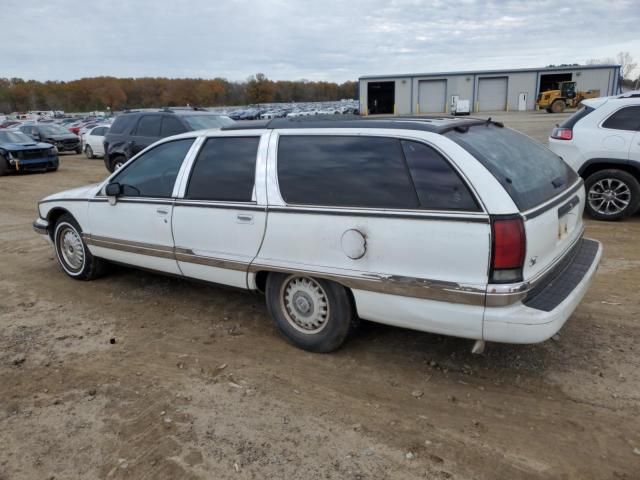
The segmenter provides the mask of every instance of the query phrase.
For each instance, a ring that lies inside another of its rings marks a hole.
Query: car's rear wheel
[[[346,288],[334,282],[296,274],[289,275],[272,273],[267,278],[266,292],[267,306],[277,328],[291,343],[307,351],[322,353],[334,351],[342,345],[357,325],[358,320]]]
[[[635,213],[640,205],[640,184],[634,176],[625,171],[613,169],[607,169],[595,173],[589,176],[586,181],[587,200],[586,207],[588,214],[597,220],[617,220],[625,218]]]
[[[85,154],[88,159],[92,159],[95,158],[94,152],[93,151],[90,145],[87,145],[85,149]]]
[[[82,237],[82,230],[72,216],[68,214],[64,214],[56,222],[53,235],[54,246],[59,264],[66,274],[75,279],[84,280],[91,280],[98,277],[103,274],[106,269],[106,262],[93,256],[87,247]]]
[[[9,168],[7,160],[5,160],[1,155],[0,158],[0,176],[4,176],[4,175],[8,174]]]

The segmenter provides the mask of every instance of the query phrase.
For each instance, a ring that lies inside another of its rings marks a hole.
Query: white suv
[[[616,220],[627,217],[635,213],[640,205],[640,91],[626,93],[615,97],[604,97],[582,101],[583,107],[567,120],[554,129],[549,139],[549,148],[560,156],[585,179],[587,194],[586,210],[592,217],[602,220]]]
[[[61,268],[72,278],[86,280],[99,276],[110,261],[265,293],[268,309],[279,330],[294,344],[310,351],[327,352],[340,347],[360,319],[476,340],[475,351],[482,350],[485,340],[516,343],[543,342],[558,331],[584,296],[601,257],[601,244],[583,237],[584,187],[578,175],[548,149],[524,135],[487,120],[442,118],[377,120],[280,119],[183,134],[160,141],[138,154],[102,183],[56,194],[41,201],[34,229],[52,242]]]

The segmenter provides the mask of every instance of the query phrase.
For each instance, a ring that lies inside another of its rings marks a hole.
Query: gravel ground
[[[470,355],[471,341],[365,323],[352,341],[330,356],[307,353],[290,346],[278,336],[258,295],[120,268],[101,280],[85,283],[69,279],[59,270],[50,247],[31,230],[37,200],[52,192],[101,180],[106,174],[102,161],[64,155],[59,172],[0,177],[0,479],[226,479],[384,479],[640,479],[640,375],[638,350],[640,306],[639,216],[618,224],[587,221],[587,235],[604,242],[604,259],[591,289],[557,339],[533,346],[489,345],[484,356]],[[492,116],[541,140],[561,117],[540,113],[503,113]]]

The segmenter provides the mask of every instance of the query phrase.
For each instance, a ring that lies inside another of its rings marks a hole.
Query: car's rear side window
[[[399,140],[391,138],[355,136],[329,136],[286,135],[280,137],[278,149],[278,175],[280,190],[284,200],[291,204],[326,206],[381,208],[418,208],[418,199],[407,168]]]
[[[110,129],[110,133],[115,134],[120,134],[130,129],[134,122],[138,117],[135,115],[123,115],[116,117]]]
[[[573,128],[576,123],[588,115],[595,110],[593,107],[584,106],[581,108],[568,118],[558,125],[561,128]]]
[[[225,137],[209,138],[199,153],[192,171],[185,198],[203,200],[243,202],[251,202],[255,179],[255,173],[257,153],[260,137]]]
[[[630,106],[621,109],[612,114],[602,125],[604,128],[621,130],[634,131],[640,131],[640,106]]]
[[[430,146],[412,141],[402,140],[401,142],[405,156],[419,199],[421,208],[433,210],[453,210],[478,211],[478,206],[468,188],[458,174],[443,156]]]
[[[509,194],[520,211],[528,210],[556,196],[575,182],[579,176],[562,159],[538,142],[516,131],[490,124],[447,132],[447,137],[459,144],[469,152],[492,173]]]

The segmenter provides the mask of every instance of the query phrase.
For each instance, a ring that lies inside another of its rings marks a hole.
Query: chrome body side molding
[[[394,295],[407,296],[437,301],[479,306],[485,305],[486,288],[482,285],[468,285],[437,280],[411,277],[353,272],[349,274],[332,270],[321,271],[287,266],[265,265],[199,255],[192,250],[179,247],[170,247],[93,235],[84,233],[83,238],[88,245],[106,248],[144,255],[173,259],[177,261],[252,273],[262,271],[303,274],[334,281],[350,288]]]

